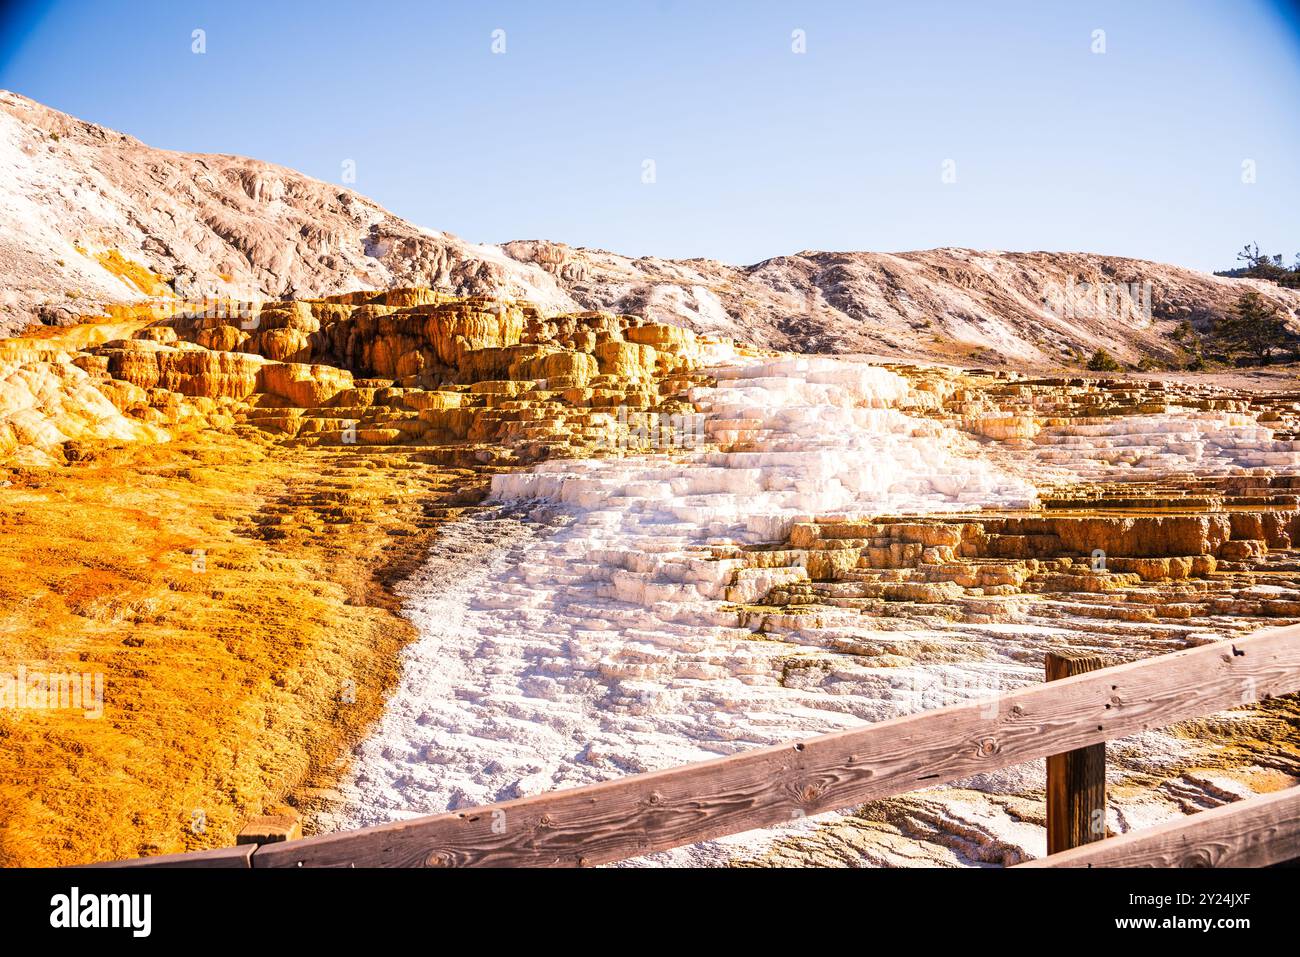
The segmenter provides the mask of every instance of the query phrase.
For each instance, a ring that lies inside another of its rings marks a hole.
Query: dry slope
[[[1249,280],[1230,280],[1152,262],[1079,253],[1015,253],[945,249],[903,253],[802,252],[743,267],[706,259],[636,258],[544,241],[477,244],[408,223],[350,189],[315,180],[285,168],[242,157],[160,151],[129,136],[63,114],[13,93],[0,92],[0,291],[0,335],[13,334],[31,321],[65,322],[101,303],[161,297],[311,298],[367,289],[425,285],[449,294],[529,299],[545,311],[603,309],[800,352],[868,352],[902,357],[1046,364],[1103,346],[1132,361],[1145,354],[1169,359],[1179,352],[1169,336],[1184,318],[1202,326],[1225,309],[1248,284],[1262,290],[1294,316],[1300,311],[1300,294]],[[1098,296],[1076,292],[1083,283],[1115,292],[1137,290],[1137,307],[1122,297],[1099,306]]]

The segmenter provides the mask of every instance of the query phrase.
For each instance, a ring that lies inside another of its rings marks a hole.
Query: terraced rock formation
[[[1251,393],[1203,382],[1064,379],[779,354],[642,318],[409,288],[280,302],[174,302],[0,342],[0,532],[6,540],[0,587],[8,607],[4,664],[106,672],[105,722],[53,710],[0,712],[0,767],[11,769],[0,850],[7,862],[55,863],[228,844],[242,818],[289,801],[319,830],[442,810],[674,764],[1010,689],[1040,679],[1043,651],[1065,645],[1132,659],[1300,619],[1300,393]],[[1041,853],[1042,773],[1026,767],[778,831],[684,850],[649,862],[1003,864]],[[1300,777],[1297,702],[1287,698],[1113,745],[1112,828],[1121,830]]]
[[[734,351],[730,344],[631,317],[589,312],[543,318],[534,306],[512,302],[446,297],[424,289],[247,307],[246,318],[231,319],[228,306],[177,309],[174,316],[71,327],[67,333],[4,341],[0,348],[6,403],[0,410],[0,448],[31,461],[57,462],[78,454],[69,444],[81,439],[163,441],[169,428],[254,426],[295,447],[326,445],[374,446],[416,443],[467,463],[514,462],[597,447],[625,449],[662,416],[694,414],[677,396],[689,388],[699,367]]]

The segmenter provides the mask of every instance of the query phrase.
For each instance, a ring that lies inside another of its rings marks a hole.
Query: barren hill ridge
[[[158,150],[126,135],[68,116],[12,92],[0,94],[0,278],[0,335],[15,333],[33,321],[64,323],[103,304],[157,296],[262,298],[313,297],[366,289],[423,285],[457,294],[527,298],[544,310],[606,310],[728,335],[776,348],[815,352],[866,352],[903,357],[1018,364],[1056,363],[1103,346],[1130,362],[1144,355],[1172,357],[1177,349],[1170,335],[1183,319],[1200,326],[1228,307],[1251,284],[1300,318],[1300,293],[1139,260],[1080,253],[978,251],[948,248],[897,254],[805,251],[742,267],[707,259],[638,258],[540,240],[479,244],[409,223],[350,189],[245,157]]]

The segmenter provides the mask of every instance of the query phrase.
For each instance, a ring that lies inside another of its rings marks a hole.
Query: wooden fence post
[[[236,837],[236,845],[254,844],[258,845],[296,840],[302,837],[301,823],[298,813],[290,811],[280,813],[257,816],[250,819]]]
[[[1105,743],[1101,743],[1047,757],[1047,849],[1049,855],[1103,839],[1106,835],[1106,794]],[[1105,660],[1098,654],[1063,650],[1048,652],[1045,657],[1046,681],[1058,680],[1105,667]]]

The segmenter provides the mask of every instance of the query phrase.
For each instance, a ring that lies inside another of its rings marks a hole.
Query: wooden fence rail
[[[1300,786],[1239,801],[1168,822],[1078,847],[1018,865],[1022,867],[1259,867],[1300,859]]]
[[[182,868],[197,867],[211,869],[248,869],[252,867],[251,858],[259,845],[244,844],[231,847],[195,852],[168,854],[126,860],[103,864],[81,865],[87,867],[139,868]]]
[[[249,859],[253,867],[333,866],[586,866],[610,862],[799,819],[1058,754],[1300,689],[1300,626],[1293,626],[1067,677],[987,700],[952,706],[699,763],[471,809],[257,847]],[[1078,850],[1102,849],[1112,842],[1102,841]]]

